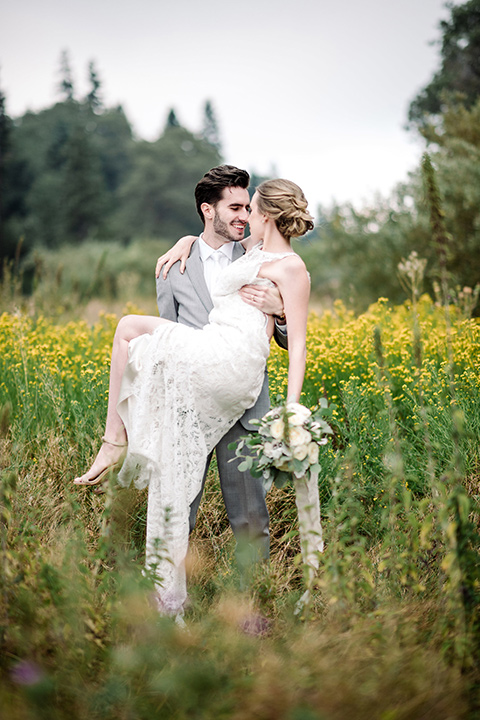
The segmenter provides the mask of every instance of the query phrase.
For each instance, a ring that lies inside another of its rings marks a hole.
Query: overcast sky
[[[3,3],[0,12],[0,84],[7,97],[7,113],[14,117],[49,106],[56,100],[61,50],[68,50],[78,95],[87,92],[88,62],[94,59],[103,85],[103,95],[106,106],[121,104],[138,137],[154,141],[162,131],[169,108],[174,107],[180,122],[193,132],[200,130],[205,99],[211,99],[217,116],[226,161],[260,174],[285,176],[302,186],[314,210],[317,204],[351,201],[359,205],[372,199],[376,191],[385,195],[417,165],[424,146],[404,129],[409,103],[439,66],[439,47],[429,44],[440,37],[439,21],[450,16],[442,0],[249,0],[238,2],[207,0],[13,0]]]

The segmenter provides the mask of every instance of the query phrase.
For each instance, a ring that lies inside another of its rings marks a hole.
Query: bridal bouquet
[[[320,514],[320,508],[318,488],[319,456],[320,446],[325,445],[333,431],[324,418],[329,412],[326,400],[321,399],[318,409],[313,413],[301,404],[291,403],[273,408],[260,420],[251,421],[258,427],[257,431],[246,437],[241,438],[236,449],[236,455],[243,459],[239,466],[240,471],[248,470],[256,477],[262,477],[267,491],[273,483],[278,487],[282,487],[291,479],[295,489],[295,501],[297,506],[300,541],[306,590],[297,603],[295,613],[304,619],[309,615],[315,578],[319,568],[319,554],[323,552],[324,547]]]
[[[322,397],[318,409],[313,413],[306,407],[297,403],[291,403],[273,408],[260,420],[251,420],[252,424],[258,426],[258,430],[241,439],[236,448],[236,456],[244,458],[239,467],[240,471],[248,470],[256,477],[262,476],[267,491],[273,483],[278,487],[282,487],[291,479],[317,474],[320,469],[319,460],[319,448],[328,442],[328,437],[333,431],[323,417],[328,413],[327,402]]]

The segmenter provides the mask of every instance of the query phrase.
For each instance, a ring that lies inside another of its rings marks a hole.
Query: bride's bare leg
[[[105,432],[105,440],[90,469],[83,475],[74,479],[74,484],[97,484],[100,475],[104,475],[105,470],[117,464],[124,451],[123,447],[126,443],[126,436],[125,429],[117,410],[117,406],[122,378],[128,357],[128,345],[131,340],[145,333],[152,333],[161,324],[169,321],[154,316],[127,315],[119,321],[113,340],[109,384],[109,394]]]

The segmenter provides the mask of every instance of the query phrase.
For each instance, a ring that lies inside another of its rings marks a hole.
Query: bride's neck
[[[263,237],[263,250],[267,252],[285,252],[291,250],[290,241],[285,238],[278,230],[274,222],[272,221],[268,221],[265,226],[265,231]]]

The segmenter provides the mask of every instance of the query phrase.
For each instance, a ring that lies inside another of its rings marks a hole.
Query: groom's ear
[[[214,205],[204,202],[206,203],[202,203],[200,207],[205,219],[213,219],[214,215]]]

